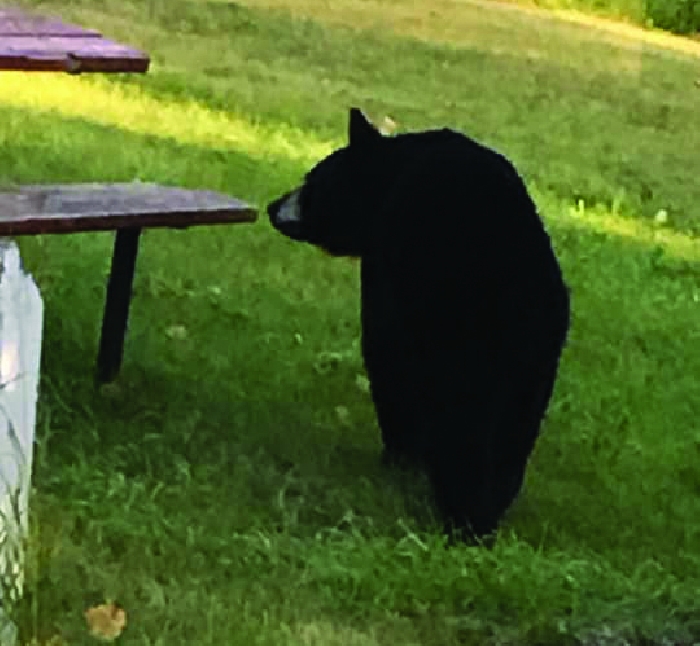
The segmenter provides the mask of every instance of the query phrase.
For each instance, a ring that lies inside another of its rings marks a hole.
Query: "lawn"
[[[573,325],[551,408],[529,470],[525,490],[506,520],[494,550],[444,546],[425,485],[381,469],[379,437],[359,355],[358,266],[281,238],[267,223],[144,234],[123,371],[117,386],[96,392],[91,380],[112,238],[104,233],[21,241],[26,266],[42,288],[46,312],[28,578],[25,599],[14,611],[25,645],[89,644],[84,609],[113,598],[129,613],[121,645],[276,645],[326,646],[542,644],[691,644],[700,640],[700,183],[698,114],[700,45],[686,40],[462,0],[437,0],[423,8],[409,0],[241,0],[107,0],[103,2],[51,0],[40,5],[150,51],[153,70],[142,79],[3,74],[0,86],[0,181],[146,180],[226,191],[259,205],[296,182],[313,162],[344,141],[348,105],[361,105],[376,119],[391,114],[401,130],[450,125],[498,148],[517,163],[541,209],[573,291]]]

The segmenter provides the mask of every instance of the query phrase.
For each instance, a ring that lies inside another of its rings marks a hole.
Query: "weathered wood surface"
[[[257,210],[241,200],[212,191],[187,189],[136,182],[117,184],[31,185],[0,189],[0,236],[48,234],[64,234],[82,232],[156,227],[183,228],[200,225],[253,222],[257,217]]]
[[[148,55],[138,50],[104,38],[100,32],[65,23],[56,18],[35,15],[13,8],[0,8],[0,70],[86,72],[147,72],[150,62]]]

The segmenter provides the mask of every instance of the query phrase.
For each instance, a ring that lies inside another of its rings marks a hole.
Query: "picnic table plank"
[[[30,185],[0,189],[0,236],[48,234],[61,234],[134,228],[184,228],[195,225],[253,222],[257,216],[257,210],[241,200],[209,190],[193,190],[138,182],[128,183],[90,183],[63,185]]]
[[[0,9],[0,69],[20,71],[61,71],[73,73],[92,72],[130,72],[145,73],[150,65],[150,56],[139,50],[104,38],[100,32],[65,23],[57,18],[40,16],[12,8]]]

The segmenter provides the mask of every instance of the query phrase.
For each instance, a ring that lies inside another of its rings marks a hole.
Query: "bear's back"
[[[518,266],[537,272],[537,266],[550,275],[558,273],[549,237],[523,181],[512,163],[498,152],[455,130],[442,129],[396,135],[387,139],[388,153],[382,161],[393,168],[387,183],[388,197],[383,206],[384,230],[385,236],[416,240],[425,254],[439,264],[439,254],[445,261],[452,257],[454,268],[468,265],[475,255],[483,259],[479,263],[485,269],[495,263],[507,272]]]

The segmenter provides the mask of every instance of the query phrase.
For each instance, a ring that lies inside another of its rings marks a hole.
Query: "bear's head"
[[[367,247],[371,226],[371,215],[377,208],[384,177],[381,152],[386,139],[367,119],[360,109],[351,108],[349,116],[348,145],[336,150],[318,163],[307,173],[302,184],[273,201],[266,207],[273,228],[292,239],[316,245],[333,256],[362,256]]]

